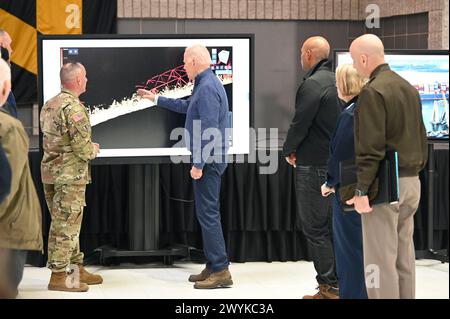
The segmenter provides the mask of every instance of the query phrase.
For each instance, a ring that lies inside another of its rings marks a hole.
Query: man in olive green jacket
[[[415,255],[413,239],[414,223],[414,216],[420,200],[420,183],[418,174],[425,166],[427,159],[427,140],[421,112],[421,102],[417,90],[408,82],[390,69],[384,58],[384,45],[376,35],[366,34],[354,40],[350,47],[350,51],[355,69],[364,77],[369,77],[369,82],[360,92],[358,106],[355,110],[355,149],[357,168],[357,185],[354,197],[346,203],[355,205],[355,210],[362,215],[363,245],[367,292],[370,299],[378,298],[387,299],[409,299],[415,297]],[[396,150],[399,158],[399,202],[395,204],[382,204],[370,206],[367,194],[376,177],[380,161],[385,157],[386,150]]]
[[[46,102],[41,111],[40,118],[41,129],[43,133],[43,146],[44,154],[41,164],[41,175],[47,204],[52,220],[50,228],[48,246],[48,266],[53,272],[47,289],[54,290],[75,292],[88,291],[88,285],[102,283],[103,279],[100,275],[91,274],[83,266],[83,254],[80,250],[79,238],[85,203],[85,196],[86,184],[90,183],[89,161],[95,158],[99,151],[99,145],[91,141],[91,127],[88,114],[78,97],[85,92],[87,80],[85,67],[81,64],[76,62],[70,62],[63,65],[60,71],[61,84],[63,89],[60,93]]]
[[[0,268],[0,286],[6,281],[6,286],[0,287],[0,295],[5,293],[5,297],[15,297],[17,293],[17,288],[22,278],[27,249],[42,251],[43,247],[41,209],[30,171],[28,160],[29,140],[24,128],[20,122],[12,116],[4,109],[0,107],[0,143],[4,150],[12,171],[11,188],[9,194],[0,204],[0,256],[2,264]],[[0,105],[4,104],[8,96],[11,86],[11,75],[9,67],[4,61],[0,59]]]

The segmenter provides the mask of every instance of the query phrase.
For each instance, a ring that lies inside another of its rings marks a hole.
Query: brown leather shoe
[[[189,276],[188,280],[189,282],[193,282],[202,281],[206,279],[210,276],[211,272],[211,270],[206,267],[201,271],[201,273],[200,274],[192,275]]]
[[[231,275],[228,269],[229,268],[227,268],[217,272],[212,272],[209,276],[209,277],[202,281],[198,281],[194,284],[194,288],[199,289],[210,289],[228,287],[232,285],[233,285],[233,283]]]
[[[324,299],[320,291],[320,290],[314,295],[307,295],[303,296],[303,299]],[[320,287],[315,288],[317,289]]]
[[[93,274],[87,271],[84,266],[80,265],[76,265],[79,267],[80,279],[80,281],[89,285],[93,285],[102,284],[103,280],[103,279],[100,275],[96,274]]]
[[[70,275],[65,272],[57,272],[59,273],[52,272],[50,280],[48,287],[49,290],[59,291],[74,292],[86,292],[89,288],[87,284],[82,282],[75,276]]]
[[[302,298],[304,299],[339,299],[339,290],[329,285],[324,284],[320,284],[318,288],[320,290],[314,295],[306,295]]]
[[[324,299],[339,299],[339,289],[331,286],[329,285],[321,285],[321,287],[319,287],[319,289]]]

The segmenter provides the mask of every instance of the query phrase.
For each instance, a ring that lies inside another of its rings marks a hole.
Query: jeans
[[[355,211],[344,212],[341,205],[338,189],[336,189],[333,210],[333,234],[337,272],[339,280],[339,294],[341,299],[368,299],[366,290],[363,254],[362,231],[361,216]]]
[[[221,176],[227,167],[227,163],[213,163],[204,165],[202,178],[193,181],[193,186],[195,199],[196,215],[201,227],[203,243],[203,249],[207,262],[206,267],[215,273],[228,267],[229,263],[225,245],[221,223],[219,196],[220,196]]]
[[[319,284],[327,284],[336,287],[338,287],[332,238],[332,206],[330,197],[322,197],[321,192],[321,185],[326,181],[326,167],[316,166],[300,166],[298,165],[296,169],[296,190],[298,210],[303,232],[307,240],[309,251],[311,252],[314,265],[317,274],[316,279]]]
[[[16,250],[12,249],[14,250],[10,250],[10,255],[11,275],[11,279],[13,286],[17,289],[22,279],[25,264],[27,255],[27,251],[25,250]]]
[[[17,289],[21,281],[23,276],[24,266],[26,261],[27,251],[25,250],[8,249],[0,248],[0,295],[5,289],[9,291],[15,295],[17,293]]]

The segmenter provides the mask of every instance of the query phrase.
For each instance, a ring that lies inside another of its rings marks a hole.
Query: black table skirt
[[[221,200],[222,225],[230,259],[234,262],[259,261],[286,261],[309,260],[309,255],[306,243],[296,211],[296,200],[293,170],[280,155],[278,172],[271,175],[258,174],[259,164],[235,163],[229,165],[222,179]],[[85,209],[80,237],[81,248],[87,256],[96,248],[103,245],[110,245],[124,249],[129,249],[128,218],[128,175],[129,166],[125,165],[92,166],[92,175],[93,183],[87,186],[86,199],[87,205]],[[190,164],[160,164],[160,248],[176,245],[186,245],[201,249],[202,245],[199,225],[195,217],[192,186],[189,175]],[[448,193],[449,164],[448,151],[435,151],[435,161],[437,169],[435,188],[435,215],[434,236],[436,249],[448,249]],[[427,201],[427,175],[421,172],[422,194],[420,206],[415,218],[415,228],[414,239],[416,249],[426,249]],[[29,157],[31,169],[43,210],[43,236],[46,245],[50,223],[50,217],[44,198],[39,170],[41,155],[37,152],[30,152]],[[38,266],[44,266],[47,256],[34,252],[29,254],[28,263]],[[174,199],[184,199],[183,203]]]

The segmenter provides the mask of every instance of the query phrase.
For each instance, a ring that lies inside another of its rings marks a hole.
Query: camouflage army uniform
[[[83,254],[80,250],[79,243],[79,236],[85,202],[85,194],[86,184],[90,182],[89,161],[95,157],[93,144],[91,140],[91,128],[88,113],[77,97],[64,88],[61,93],[46,102],[41,112],[40,123],[43,134],[43,147],[44,153],[41,165],[41,174],[46,200],[52,219],[48,243],[48,267],[54,272],[62,272],[68,269],[69,264],[83,264]]]

